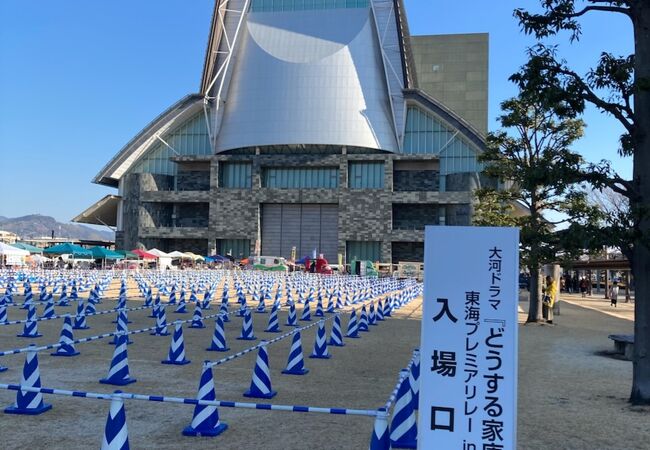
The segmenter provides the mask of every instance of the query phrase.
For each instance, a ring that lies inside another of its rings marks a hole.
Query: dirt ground
[[[554,326],[520,325],[518,449],[649,449],[650,410],[627,405],[631,381],[631,363],[598,354],[614,347],[607,334],[632,331],[632,322],[565,302]],[[303,333],[303,349],[309,374],[301,377],[280,374],[286,363],[290,339],[268,346],[273,388],[279,392],[269,403],[373,409],[384,404],[393,387],[399,371],[408,361],[419,341],[421,305],[419,298],[359,339],[345,339],[346,348],[329,348],[333,356],[330,360],[307,359],[313,345],[316,326]],[[229,424],[229,429],[217,438],[184,438],[180,431],[191,422],[193,406],[133,401],[125,401],[131,448],[264,449],[367,449],[373,418],[219,408],[221,420]],[[122,390],[143,394],[195,397],[202,360],[215,360],[256,343],[238,340],[242,319],[234,318],[226,326],[227,341],[232,350],[226,353],[204,351],[211,341],[213,322],[206,319],[206,329],[184,329],[187,358],[193,362],[185,366],[170,366],[159,363],[167,354],[170,338],[139,334],[131,337],[135,343],[128,347],[131,376],[139,380]],[[109,402],[47,395],[45,401],[54,405],[53,410],[38,416],[16,416],[0,414],[0,444],[2,448],[58,449],[97,448],[102,438]],[[72,358],[53,358],[45,351],[38,355],[43,386],[111,393],[115,388],[97,382],[107,374],[114,347],[101,340],[76,346],[82,355]],[[217,395],[220,400],[250,401],[241,395],[249,387],[256,352],[214,368]],[[39,322],[39,330],[45,336],[34,340],[14,337],[22,328],[17,325],[0,327],[0,350],[22,347],[29,343],[45,344],[57,342],[61,321]],[[110,314],[87,319],[92,329],[74,332],[76,338],[114,331],[114,316]],[[10,370],[0,374],[1,383],[19,383],[24,354],[0,359]],[[129,313],[130,329],[153,326],[148,310]],[[277,335],[263,332],[268,314],[253,314],[255,336],[272,338]],[[0,407],[13,403],[16,392],[0,391]],[[10,307],[10,319],[24,319],[24,311]],[[191,314],[176,315],[168,311],[168,320],[191,318]],[[108,309],[113,303],[108,299],[98,309]],[[286,312],[280,312],[280,324],[286,321]],[[73,306],[56,310],[75,312]],[[141,301],[132,301],[128,306],[138,306]]]
[[[306,367],[311,370],[305,377],[280,374],[286,365],[291,339],[286,339],[268,347],[273,389],[279,392],[271,401],[244,398],[242,393],[249,388],[256,357],[256,351],[214,368],[217,397],[221,400],[297,405],[375,409],[383,405],[393,389],[400,369],[406,365],[419,342],[419,324],[421,301],[417,300],[404,307],[390,319],[373,328],[360,339],[344,339],[344,348],[329,348],[333,358],[327,360],[309,359],[317,326],[301,333]],[[373,425],[372,417],[344,416],[219,408],[220,418],[230,428],[217,438],[185,437],[180,433],[192,420],[193,406],[127,400],[125,404],[131,448],[176,449],[190,447],[200,449],[304,449],[308,445],[313,448],[344,449],[367,448]],[[121,388],[97,383],[107,375],[114,346],[103,340],[76,345],[81,355],[71,358],[51,357],[48,352],[38,353],[42,386],[107,393],[117,389],[137,393],[195,398],[203,360],[219,359],[255,344],[260,341],[240,341],[241,318],[234,317],[225,326],[229,351],[225,353],[204,351],[211,343],[214,321],[205,320],[206,329],[184,328],[186,356],[192,363],[184,366],[163,365],[159,362],[166,357],[171,338],[143,334],[131,335],[134,344],[128,346],[130,373],[137,382]],[[53,409],[39,416],[17,416],[0,414],[0,447],[10,449],[98,448],[101,441],[110,402],[49,395],[44,400],[53,405]],[[33,344],[42,345],[57,342],[62,320],[39,322],[40,339],[15,338],[22,330],[22,325],[0,326],[0,349],[7,350]],[[87,318],[90,330],[74,330],[75,339],[114,331],[113,314]],[[2,357],[0,363],[11,369],[0,374],[0,383],[19,383],[25,355]],[[150,310],[129,312],[129,330],[154,326],[154,320],[148,317]],[[277,334],[264,332],[269,315],[253,313],[255,336],[272,340]],[[16,392],[0,390],[0,407],[14,403]],[[191,307],[185,315],[174,314],[167,308],[168,321],[191,318]],[[25,311],[11,307],[9,320],[24,319]],[[281,329],[286,333],[286,310],[279,314]],[[109,309],[115,301],[105,300],[97,309]],[[55,310],[74,314],[75,306]],[[129,298],[137,298],[136,289],[129,289]],[[347,315],[342,316],[343,333],[347,325]],[[139,306],[142,301],[130,301],[128,306]],[[217,313],[214,307],[203,315]],[[332,324],[327,321],[328,334]]]

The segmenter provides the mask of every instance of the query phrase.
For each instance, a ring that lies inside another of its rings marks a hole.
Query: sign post
[[[518,230],[514,228],[455,227],[427,227],[425,233],[424,296],[421,337],[421,365],[418,433],[418,445],[420,449],[437,448],[463,450],[516,450],[518,286]]]

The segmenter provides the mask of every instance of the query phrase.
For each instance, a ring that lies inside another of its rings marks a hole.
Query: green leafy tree
[[[522,262],[530,271],[530,300],[528,322],[538,322],[541,318],[541,287],[540,270],[543,265],[557,260],[560,254],[566,254],[571,234],[554,232],[555,227],[567,224],[585,224],[593,220],[595,209],[588,204],[585,191],[579,183],[584,179],[586,165],[581,156],[570,149],[573,143],[583,135],[583,122],[574,115],[573,110],[561,102],[543,103],[535,97],[521,94],[500,104],[503,114],[498,118],[504,129],[489,135],[487,139],[487,149],[479,159],[486,164],[485,174],[499,180],[505,188],[486,188],[477,190],[476,225],[516,226],[520,227],[520,242]],[[529,213],[516,217],[513,206],[516,201],[525,206]]]
[[[577,112],[582,111],[586,104],[592,104],[618,121],[625,129],[620,138],[619,154],[633,157],[633,179],[623,179],[606,165],[594,167],[592,181],[596,188],[607,187],[629,199],[633,228],[630,242],[623,247],[630,261],[635,281],[635,340],[633,364],[633,380],[630,401],[635,404],[650,404],[650,283],[650,216],[647,211],[650,198],[650,2],[643,0],[540,0],[541,11],[535,12],[519,9],[514,12],[524,32],[540,39],[566,32],[571,42],[578,40],[581,34],[581,18],[589,14],[598,13],[622,15],[630,19],[635,54],[618,56],[604,51],[591,70],[582,75],[570,68],[566,61],[558,59],[555,49],[541,44],[531,49],[529,63],[512,78],[522,89],[548,101],[555,99],[568,105]],[[606,48],[607,34],[602,33],[602,46]]]

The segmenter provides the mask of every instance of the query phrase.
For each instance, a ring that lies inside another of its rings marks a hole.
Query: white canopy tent
[[[21,266],[25,264],[25,258],[30,255],[29,251],[23,250],[0,242],[0,259],[3,265],[10,266]]]
[[[167,269],[172,269],[172,257],[168,254],[155,248],[147,251],[149,253],[155,255],[158,259],[158,268],[162,270]]]

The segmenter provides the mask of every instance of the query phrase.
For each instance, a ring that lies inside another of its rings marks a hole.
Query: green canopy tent
[[[130,251],[124,250],[115,250],[114,252],[122,256],[123,258],[131,260],[138,260],[139,258],[140,257],[136,254]]]
[[[14,246],[13,247],[28,251],[32,254],[42,254],[44,249],[36,247],[32,245],[20,242],[18,242],[10,245]]]
[[[92,259],[93,257],[92,252],[78,245],[70,243],[63,243],[47,248],[43,251],[44,254],[53,255],[71,255],[74,266],[74,259]]]
[[[102,267],[105,267],[107,260],[118,260],[126,257],[114,251],[107,249],[103,247],[96,246],[89,249],[91,252],[94,259],[102,259]]]

